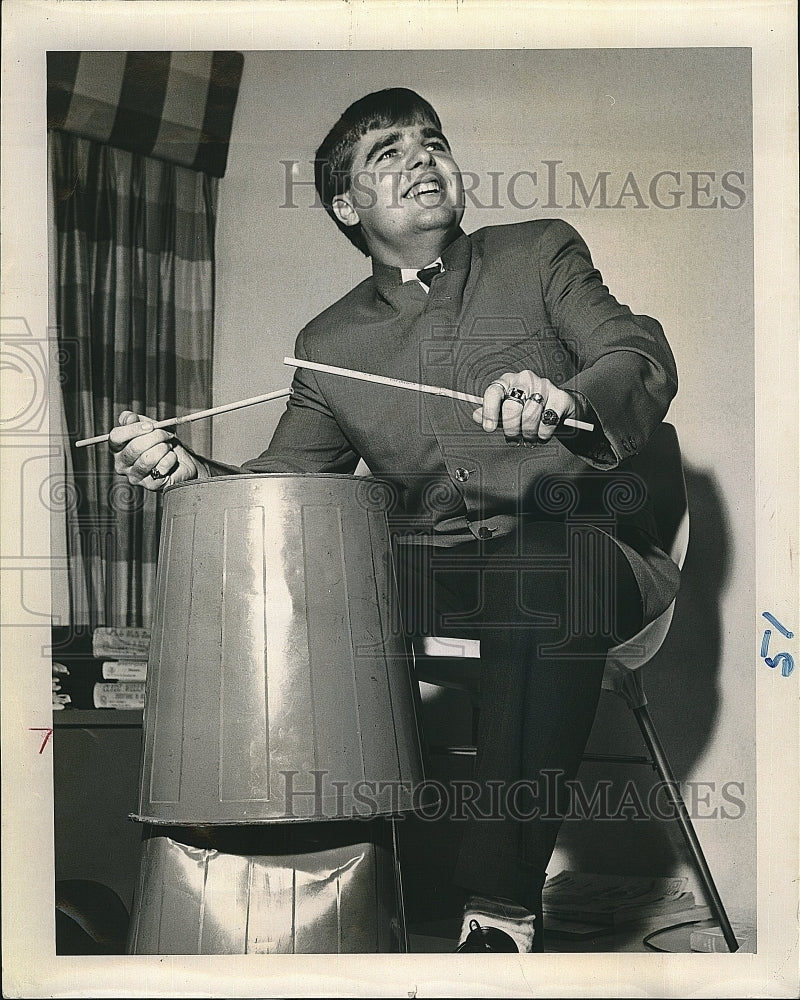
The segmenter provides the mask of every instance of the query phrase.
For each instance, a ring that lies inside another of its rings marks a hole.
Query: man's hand
[[[165,429],[153,429],[153,422],[131,411],[123,411],[118,418],[118,425],[110,432],[109,446],[114,455],[115,469],[117,473],[126,477],[131,484],[140,485],[151,491],[157,492],[170,485],[194,479],[198,477],[198,467],[192,455],[181,445],[176,436]]]
[[[516,373],[505,373],[489,385],[485,391],[482,406],[473,412],[473,419],[488,432],[494,431],[500,422],[507,442],[518,444],[530,444],[548,441],[564,418],[576,416],[578,406],[575,397],[529,369]]]

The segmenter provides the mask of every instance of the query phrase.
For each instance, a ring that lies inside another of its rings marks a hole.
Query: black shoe
[[[456,953],[518,953],[519,949],[513,938],[505,932],[497,928],[491,927],[483,927],[473,918],[469,924],[470,932],[462,944],[456,948]]]

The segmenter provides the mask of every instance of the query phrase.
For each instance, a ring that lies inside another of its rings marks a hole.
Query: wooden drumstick
[[[374,383],[457,399],[479,405],[484,401],[482,397],[445,388],[417,383],[298,359],[286,356],[284,364],[300,367]],[[292,388],[285,388],[279,390],[185,415],[152,422],[152,429],[176,426],[279,398],[292,395]],[[90,438],[77,441],[74,447],[78,448],[105,442],[109,440],[110,432]],[[593,424],[572,418],[564,418],[562,424],[589,431],[595,429]]]
[[[409,381],[376,375],[299,359],[290,357],[284,358],[284,364],[347,377],[351,378],[435,395],[448,397],[480,405],[483,401],[483,397],[435,386],[416,383]],[[594,430],[593,424],[573,418],[566,418],[561,422],[565,425],[588,431]]]
[[[169,418],[159,421],[151,421],[153,429],[176,426],[271,400],[292,395],[293,389],[285,388],[276,391],[222,405],[182,416]],[[110,433],[77,441],[74,447],[78,448],[109,441]],[[124,426],[134,426],[129,424]]]

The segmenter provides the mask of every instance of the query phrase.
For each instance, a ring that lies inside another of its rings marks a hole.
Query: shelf
[[[143,720],[143,712],[139,710],[101,709],[64,709],[53,712],[53,723],[55,728],[68,727],[141,727]]]

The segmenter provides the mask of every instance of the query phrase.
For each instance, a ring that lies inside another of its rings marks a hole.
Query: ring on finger
[[[162,460],[160,460],[149,473],[150,477],[155,481],[159,481],[167,479],[170,473],[166,473],[159,471],[158,466]],[[168,446],[168,450],[166,454],[169,455],[172,451],[171,446]]]
[[[505,383],[499,380],[495,380],[490,383],[488,388],[494,385],[499,386],[503,391],[503,399],[505,400],[509,395],[509,390]]]
[[[540,392],[535,392],[530,395],[529,399],[533,401],[539,405],[543,405],[544,401],[544,397]]]
[[[524,406],[529,397],[521,387],[513,387],[508,391],[507,398],[508,400],[512,400],[519,403]]]
[[[550,426],[554,426],[558,424],[560,420],[560,415],[554,410],[549,408],[544,411],[541,419],[543,424]]]

